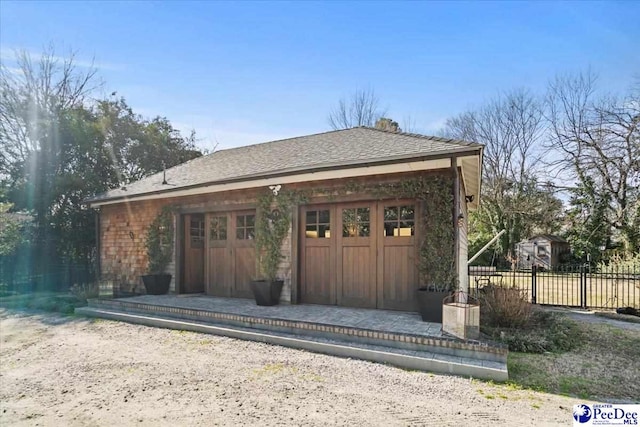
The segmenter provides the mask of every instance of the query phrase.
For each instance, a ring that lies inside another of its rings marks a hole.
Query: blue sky
[[[390,116],[401,123],[409,115],[422,133],[435,133],[446,118],[483,103],[502,90],[524,87],[542,93],[548,80],[557,74],[591,69],[600,75],[600,88],[616,92],[627,89],[640,71],[640,2],[472,2],[380,2],[230,3],[208,2],[16,2],[0,1],[0,51],[4,65],[11,66],[13,49],[25,49],[36,54],[51,42],[61,56],[70,49],[78,50],[80,62],[95,57],[107,94],[115,90],[139,113],[149,117],[163,114],[182,131],[196,130],[204,147],[211,148],[216,142],[224,148],[329,130],[327,115],[340,98],[359,88],[374,88]]]

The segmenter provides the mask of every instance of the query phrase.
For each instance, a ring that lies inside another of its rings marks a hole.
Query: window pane
[[[349,223],[355,222],[356,214],[356,210],[354,209],[344,209],[342,210],[343,222],[344,224]]]
[[[237,228],[236,231],[236,239],[240,240],[244,240],[245,238],[245,229],[243,228]]]
[[[357,235],[356,216],[356,209],[342,209],[343,228],[343,232],[342,230],[343,237],[354,237]]]
[[[238,215],[237,218],[237,222],[236,226],[239,227],[244,227],[245,223],[245,216],[243,215]]]
[[[384,225],[384,236],[394,236],[394,229],[396,228],[397,222],[393,221],[395,222],[385,222]]]
[[[307,224],[305,230],[305,234],[307,238],[317,238],[318,236],[317,225],[315,224]]]
[[[327,224],[330,223],[330,211],[328,210],[322,210],[318,212],[318,222]]]
[[[413,221],[401,221],[399,225],[400,225],[400,227],[397,233],[398,236],[408,237],[409,236],[413,236],[415,233],[415,227]]]
[[[253,227],[255,223],[255,215],[246,215],[246,219],[245,224],[247,226]]]
[[[343,237],[353,237],[357,236],[357,226],[354,224],[344,224],[343,227]]]
[[[415,216],[415,211],[414,206],[404,206],[400,207],[400,219],[403,220],[414,220]]]
[[[306,214],[306,223],[309,224],[313,224],[317,223],[317,211],[308,211]]]
[[[253,227],[246,229],[246,239],[251,240],[253,240],[255,236],[255,231]]]
[[[385,207],[384,212],[384,220],[386,221],[393,220],[397,220],[398,216],[398,208],[396,207]]]
[[[358,227],[358,236],[363,237],[368,237],[370,234],[370,228],[368,223],[364,223],[366,224],[359,224]]]
[[[323,225],[319,225],[318,233],[318,237],[323,238],[330,238],[330,227],[329,225],[325,225],[321,224]]]
[[[210,221],[210,240],[226,240],[227,216],[222,216],[220,217],[212,217]]]
[[[369,215],[370,209],[368,208],[358,208],[357,213],[357,218],[358,222],[369,222]]]

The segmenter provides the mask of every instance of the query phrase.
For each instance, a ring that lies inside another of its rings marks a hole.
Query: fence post
[[[537,283],[536,272],[537,268],[536,265],[533,265],[531,271],[532,275],[531,276],[531,302],[532,304],[536,304],[537,296]]]
[[[580,266],[580,307],[587,308],[587,269],[584,264]]]

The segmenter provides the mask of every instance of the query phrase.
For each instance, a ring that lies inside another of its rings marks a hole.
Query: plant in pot
[[[417,293],[419,311],[423,321],[442,323],[443,300],[454,292],[458,287],[458,279],[455,267],[455,235],[452,215],[453,197],[450,184],[445,180],[433,181],[432,187],[429,191],[429,197],[424,201],[423,206],[422,228],[424,232],[419,248],[418,265],[421,286]]]
[[[277,199],[279,188],[275,188],[259,198],[256,223],[256,250],[258,261],[258,273],[259,277],[251,282],[250,286],[254,295],[257,305],[264,306],[278,305],[284,281],[277,278],[278,266],[283,257],[281,251],[282,244],[289,231],[290,223],[290,206],[291,198],[286,194],[281,194]],[[274,197],[277,201],[277,207],[272,209]]]
[[[174,234],[173,221],[173,216],[169,208],[164,207],[161,211],[150,225],[145,241],[148,260],[148,274],[142,276],[143,283],[147,294],[156,295],[166,294],[168,292],[172,276],[164,272],[172,259],[173,253],[173,238]]]

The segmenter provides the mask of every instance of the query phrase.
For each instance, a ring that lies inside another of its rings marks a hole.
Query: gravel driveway
[[[428,425],[436,426],[495,425],[568,425],[572,422],[571,409],[578,400],[481,382],[471,379],[402,370],[389,366],[316,354],[269,345],[195,333],[166,330],[109,321],[61,317],[56,315],[10,312],[0,309],[0,425],[154,425],[302,425],[306,426],[345,425],[353,426]]]

